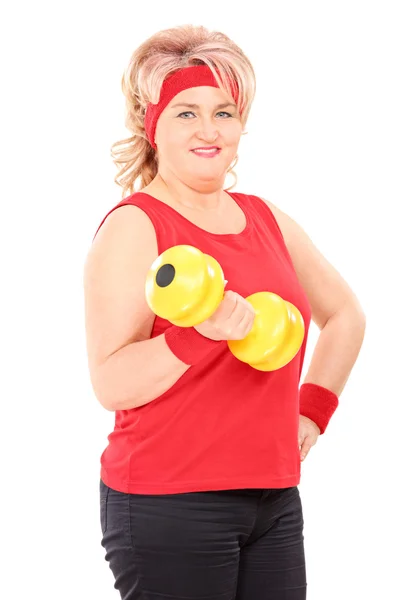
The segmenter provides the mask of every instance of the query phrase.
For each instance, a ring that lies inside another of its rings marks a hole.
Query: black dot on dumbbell
[[[166,264],[161,266],[157,272],[156,277],[156,282],[159,287],[166,287],[171,284],[175,277],[175,268],[170,264]]]

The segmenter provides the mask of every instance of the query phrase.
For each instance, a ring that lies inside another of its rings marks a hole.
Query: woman
[[[132,600],[137,598],[275,600],[299,600],[307,597],[302,506],[298,488],[301,462],[326,428],[361,347],[365,324],[364,314],[352,291],[335,269],[325,260],[302,229],[267,199],[224,189],[225,176],[232,170],[255,92],[254,70],[244,53],[224,34],[186,25],[157,33],[136,49],[123,80],[131,138],[114,145],[114,161],[121,166],[118,182],[123,188],[123,200],[108,213],[99,226],[85,264],[86,329],[90,376],[95,394],[104,408],[115,412],[115,426],[101,460],[100,500],[102,543],[122,599]],[[214,257],[221,264],[227,283],[223,300],[212,316],[198,326],[180,327],[153,314],[145,299],[145,279],[151,265],[166,248],[187,243]],[[305,332],[301,348],[287,365],[271,371],[260,371],[239,360],[228,350],[227,341],[244,339],[253,327],[255,311],[245,297],[257,291],[272,291],[296,306],[303,317]],[[321,331],[304,384],[299,385],[311,317]]]

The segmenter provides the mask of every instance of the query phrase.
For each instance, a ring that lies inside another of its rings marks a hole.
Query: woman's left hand
[[[299,422],[299,427],[298,440],[301,457],[302,462],[306,457],[311,447],[316,444],[318,437],[320,434],[320,428],[316,424],[316,423],[307,417],[300,415]]]

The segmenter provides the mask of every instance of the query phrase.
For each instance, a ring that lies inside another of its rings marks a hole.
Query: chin
[[[191,179],[187,182],[191,188],[203,193],[211,193],[219,191],[223,189],[225,178],[206,178],[201,177],[197,178]]]

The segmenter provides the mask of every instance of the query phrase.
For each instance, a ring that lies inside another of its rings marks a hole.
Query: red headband
[[[160,115],[172,99],[176,95],[183,90],[194,87],[206,86],[219,87],[219,86],[210,68],[206,65],[197,65],[186,67],[174,73],[164,81],[161,90],[159,104],[148,103],[145,116],[144,124],[147,136],[151,145],[155,149],[156,145],[154,140],[157,122]],[[238,90],[237,85],[232,83],[231,87],[232,96],[237,103],[238,96]]]

